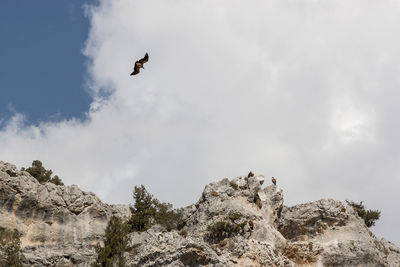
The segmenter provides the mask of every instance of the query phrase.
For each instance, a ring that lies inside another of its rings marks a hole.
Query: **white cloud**
[[[99,6],[88,10],[91,20],[91,28],[85,51],[89,61],[90,89],[94,99],[85,121],[43,122],[40,126],[25,125],[22,115],[16,114],[0,133],[0,159],[25,167],[35,159],[40,159],[68,184],[74,183],[99,195],[104,201],[130,203],[133,186],[142,183],[161,200],[183,205],[197,201],[206,182],[246,174],[249,170],[278,178],[278,184],[283,187],[287,205],[329,197],[340,199],[364,200],[368,207],[382,210],[382,218],[375,229],[378,234],[400,244],[400,217],[397,213],[400,144],[396,141],[400,133],[398,110],[400,75],[400,14],[399,1],[289,1],[161,1],[101,0]],[[151,58],[139,76],[129,76],[135,59],[142,57],[147,51]]]

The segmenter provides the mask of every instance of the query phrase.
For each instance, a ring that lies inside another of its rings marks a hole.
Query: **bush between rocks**
[[[374,226],[376,221],[380,218],[380,211],[378,210],[366,210],[365,206],[363,205],[363,201],[362,201],[359,203],[352,201],[350,201],[346,200],[346,203],[354,208],[354,209],[357,213],[364,221],[367,227],[369,227]]]
[[[41,161],[37,160],[34,160],[31,167],[21,169],[22,171],[26,171],[32,175],[35,178],[42,184],[44,184],[48,182],[50,182],[56,185],[64,185],[64,184],[60,178],[56,175],[52,177],[52,170],[46,170],[43,165]]]
[[[97,245],[96,248],[97,257],[96,261],[92,263],[92,267],[112,267],[116,266],[121,267],[126,267],[125,259],[123,255],[129,249],[128,244],[128,232],[145,231],[155,224],[159,224],[163,226],[169,231],[173,229],[181,229],[184,225],[181,210],[174,210],[171,204],[161,202],[155,198],[142,185],[134,187],[133,197],[135,201],[133,207],[130,207],[131,211],[131,216],[127,222],[123,222],[121,218],[113,216],[110,220],[105,231],[104,242],[104,246]]]
[[[241,222],[243,223],[238,223],[237,220],[240,220],[243,216],[242,214],[238,213],[230,213],[226,216],[228,220],[224,220],[218,221],[207,227],[207,231],[208,231],[207,237],[211,240],[219,242],[220,241],[226,238],[229,238],[235,236],[235,235],[243,233],[244,229],[244,227],[247,223],[247,221]]]

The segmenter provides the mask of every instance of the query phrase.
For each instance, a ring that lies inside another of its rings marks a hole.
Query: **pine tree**
[[[57,185],[64,185],[60,178],[56,175],[57,176],[52,177],[52,170],[46,170],[43,165],[41,161],[37,160],[32,161],[32,166],[27,168],[28,169],[22,168],[23,171],[27,171],[29,173],[34,177],[41,183],[43,184],[47,182],[49,182],[53,183]]]
[[[96,261],[91,265],[94,267],[126,267],[125,259],[123,255],[128,249],[128,236],[127,238],[128,229],[126,224],[122,222],[121,218],[113,216],[110,220],[105,231],[104,242],[104,246],[99,245],[96,247],[97,257]]]
[[[131,217],[128,222],[131,231],[145,231],[151,227],[152,225],[159,224],[165,227],[169,231],[173,229],[179,229],[183,227],[184,223],[182,219],[181,211],[173,209],[172,203],[165,203],[161,202],[155,198],[147,191],[143,185],[139,186],[141,187],[135,186],[134,189],[133,197],[135,201],[134,206],[130,208],[131,210]]]
[[[346,200],[346,203],[354,208],[354,209],[357,213],[364,221],[367,227],[369,227],[374,226],[376,221],[380,218],[380,211],[378,210],[366,210],[365,206],[363,205],[363,201],[362,201],[359,203],[353,202],[355,201],[350,201]]]
[[[156,212],[155,203],[151,194],[147,191],[143,185],[139,186],[141,187],[135,186],[133,196],[135,202],[133,207],[130,207],[131,211],[131,217],[128,223],[132,231],[144,231],[151,227],[154,223],[154,217]]]
[[[168,203],[161,203],[156,200],[155,202],[156,212],[154,218],[155,223],[162,225],[169,231],[173,229],[180,229],[184,226],[184,222],[182,218],[182,214],[180,210],[173,209],[173,208],[172,204]]]
[[[23,267],[23,261],[25,258],[21,250],[20,233],[15,229],[12,231],[2,228],[0,228],[0,266],[15,267]]]

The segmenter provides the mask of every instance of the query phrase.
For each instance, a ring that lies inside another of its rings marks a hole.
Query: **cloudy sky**
[[[283,188],[286,206],[325,198],[363,200],[368,208],[379,209],[382,217],[372,229],[378,236],[400,244],[400,218],[398,204],[400,200],[400,117],[400,1],[396,0],[262,0],[248,1],[226,0],[146,0],[59,1],[56,6],[41,5],[30,8],[7,1],[1,3],[7,10],[0,32],[6,43],[0,42],[1,56],[0,97],[0,159],[23,167],[38,159],[60,176],[66,184],[77,184],[85,190],[94,192],[103,200],[110,203],[132,203],[132,186],[142,184],[160,200],[170,202],[179,207],[195,202],[208,182],[247,174],[251,170],[266,177],[269,185],[271,176],[278,176],[278,185]],[[147,51],[151,59],[138,76],[129,76],[135,59],[142,57]]]

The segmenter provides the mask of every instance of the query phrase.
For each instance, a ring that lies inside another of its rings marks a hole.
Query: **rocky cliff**
[[[185,208],[183,213],[186,224],[182,230],[169,232],[159,226],[155,226],[145,232],[130,234],[130,250],[125,255],[129,266],[400,266],[400,249],[388,241],[378,240],[350,206],[331,199],[325,199],[310,203],[287,207],[283,205],[283,190],[274,184],[263,188],[264,179],[262,175],[251,177],[238,177],[232,180],[224,179],[206,186],[198,202]],[[89,266],[94,257],[93,245],[100,240],[108,220],[113,214],[125,217],[129,216],[129,207],[103,204],[94,194],[84,192],[75,186],[56,186],[49,183],[42,185],[27,173],[17,170],[15,166],[0,161],[0,227],[16,228],[23,234],[22,243],[28,266]],[[221,227],[231,230],[221,235],[215,235]]]
[[[18,230],[22,235],[21,242],[24,249],[24,254],[27,259],[27,265],[40,266],[68,266],[83,265],[94,257],[93,245],[101,239],[109,218],[114,214],[126,217],[129,213],[128,206],[107,205],[101,202],[96,195],[82,191],[76,185],[68,186],[57,186],[51,183],[41,184],[27,172],[19,170],[13,165],[0,161],[0,227]]]

